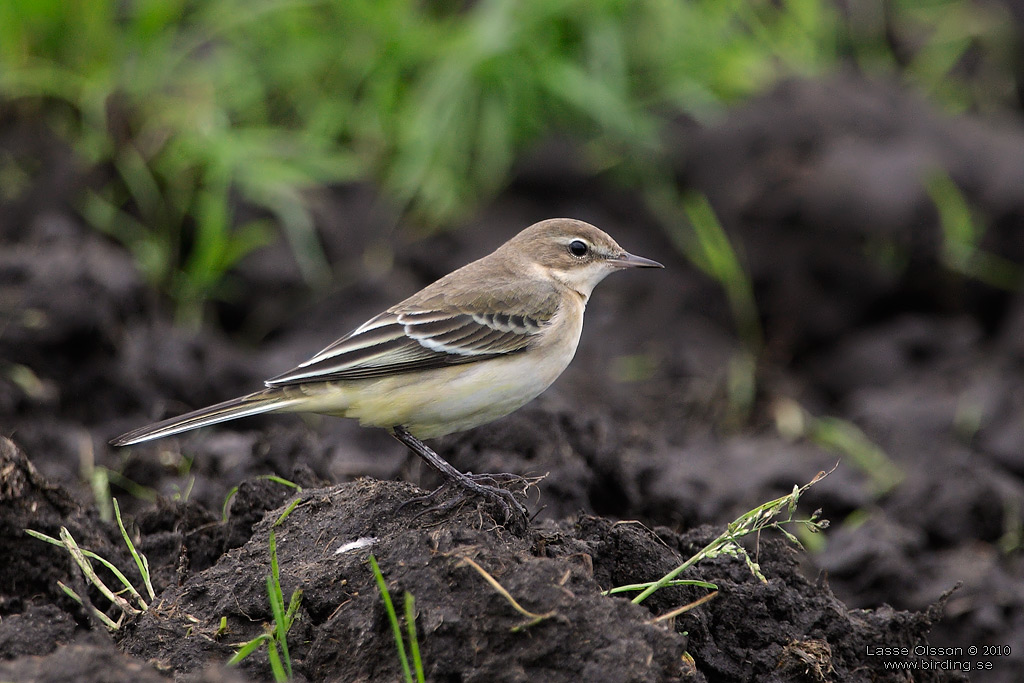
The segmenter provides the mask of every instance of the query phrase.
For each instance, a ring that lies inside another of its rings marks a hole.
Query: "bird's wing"
[[[559,299],[554,290],[524,295],[521,291],[506,295],[490,291],[485,300],[473,299],[457,305],[437,300],[445,297],[432,297],[425,300],[410,299],[371,319],[294,369],[265,382],[271,387],[326,381],[369,378],[467,363],[518,352],[527,349],[556,313]]]

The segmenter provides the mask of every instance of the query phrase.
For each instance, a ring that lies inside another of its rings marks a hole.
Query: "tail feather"
[[[120,436],[110,442],[113,446],[124,446],[161,438],[203,427],[239,418],[280,410],[300,401],[301,397],[287,395],[279,389],[266,389],[197,410],[136,429]]]

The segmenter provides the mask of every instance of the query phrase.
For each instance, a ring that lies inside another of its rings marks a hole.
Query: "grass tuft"
[[[148,603],[123,572],[107,559],[89,550],[80,547],[68,529],[61,526],[58,539],[31,529],[25,530],[28,535],[64,549],[76,564],[88,583],[95,587],[117,610],[118,618],[113,619],[62,582],[58,582],[61,589],[74,600],[85,607],[111,631],[119,630],[124,622],[148,610],[150,604],[155,598],[155,593],[152,585],[147,558],[137,550],[122,521],[116,498],[112,500],[117,523],[123,539],[139,570],[148,598]],[[111,589],[97,573],[92,563],[94,559],[113,574],[122,587],[116,591]],[[127,593],[128,598],[123,597],[122,593]]]
[[[236,666],[262,646],[266,646],[268,658],[275,681],[281,682],[291,680],[293,676],[292,664],[287,641],[287,635],[296,619],[302,596],[302,589],[296,589],[292,594],[286,606],[281,584],[275,532],[271,530],[269,537],[269,550],[271,562],[271,572],[266,579],[266,589],[271,610],[274,620],[261,635],[240,645],[234,656],[228,660],[227,666]],[[275,524],[279,524],[294,507],[298,500],[297,498]],[[222,619],[222,631],[224,626]]]
[[[815,511],[809,518],[795,519],[797,503],[804,492],[830,473],[821,472],[804,486],[795,486],[790,494],[765,503],[745,513],[729,524],[724,532],[694,555],[656,581],[614,588],[606,592],[606,594],[643,589],[631,602],[638,603],[642,602],[655,592],[667,586],[678,585],[676,578],[679,574],[702,561],[724,555],[742,558],[754,576],[763,582],[768,582],[756,561],[740,543],[741,539],[752,534],[759,535],[763,530],[774,529],[795,545],[803,547],[798,538],[783,527],[787,525],[799,525],[815,532],[828,528],[828,521],[820,519],[820,511]],[[709,587],[718,588],[711,583]],[[784,514],[783,519],[776,519]]]

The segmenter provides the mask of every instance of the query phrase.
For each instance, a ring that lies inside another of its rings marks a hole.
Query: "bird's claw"
[[[518,498],[516,493],[504,487],[511,486],[518,489],[519,495],[524,496],[529,487],[536,484],[542,477],[527,478],[520,475],[508,473],[487,473],[479,474],[465,473],[464,479],[449,479],[430,493],[404,501],[399,507],[399,511],[412,504],[430,504],[453,488],[455,492],[452,498],[440,504],[429,507],[417,513],[413,520],[430,513],[442,515],[464,504],[472,497],[484,498],[501,509],[501,523],[506,524],[514,523],[518,527],[525,528],[529,518],[528,511]]]

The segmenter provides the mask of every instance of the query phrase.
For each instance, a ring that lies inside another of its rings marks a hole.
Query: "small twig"
[[[652,623],[656,623],[676,617],[711,600],[718,594],[717,589],[692,602],[675,609],[652,620]]]
[[[517,612],[531,620],[527,623],[514,627],[511,631],[516,632],[522,629],[530,627],[557,614],[555,610],[542,614],[533,613],[521,606],[503,586],[489,573],[477,563],[469,557],[462,557],[461,561],[467,564],[473,568],[501,595],[508,601]]]
[[[712,590],[718,590],[718,585],[714,583],[700,580],[682,579],[675,579],[666,583],[664,587],[687,586],[691,586],[705,588]],[[601,595],[610,595],[627,592],[645,590],[651,586],[653,582],[645,582],[647,583],[631,584],[616,587],[603,591]]]

